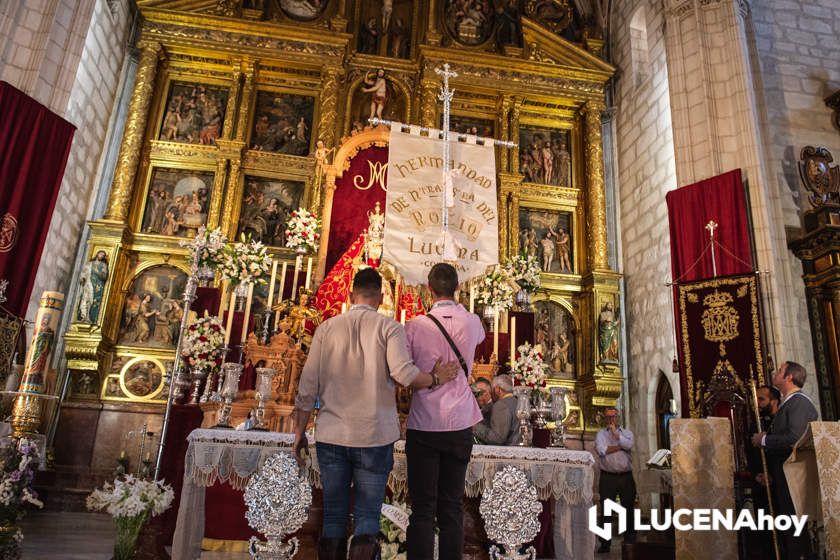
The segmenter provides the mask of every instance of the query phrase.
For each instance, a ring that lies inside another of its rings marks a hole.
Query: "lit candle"
[[[475,293],[475,289],[474,284],[470,283],[469,304],[469,309],[470,313],[474,313]]]
[[[245,314],[241,336],[241,341],[243,345],[245,344],[248,332],[249,321],[253,297],[254,284],[249,282],[246,304],[245,310]]]
[[[400,323],[403,325],[405,325],[406,321],[406,310],[404,309],[403,308],[400,312]]]
[[[511,316],[510,325],[510,364],[512,370],[515,365],[516,339],[516,318]]]
[[[220,323],[223,321],[224,313],[227,301],[225,296],[228,286],[228,281],[224,281],[221,287],[221,295],[218,315],[218,319]]]
[[[347,310],[347,303],[345,302],[343,302],[341,308],[341,312],[342,314],[346,312]]]
[[[272,265],[271,274],[268,292],[267,308],[270,309],[272,305],[273,301],[275,283],[276,279],[277,265],[278,264],[276,260],[273,260]]]
[[[494,308],[494,331],[493,352],[496,358],[497,362],[499,358],[499,313],[498,308]]]
[[[236,294],[235,293],[235,289],[231,289],[230,302],[228,307],[228,311],[227,322],[225,333],[225,347],[229,347],[229,344],[231,336]]]
[[[278,298],[278,301],[281,302],[284,300],[284,292],[287,272],[288,262],[283,262],[281,273],[280,286]]]
[[[305,278],[305,289],[308,290],[310,289],[311,278],[312,266],[312,257],[308,257],[306,277]]]
[[[292,301],[296,301],[297,291],[298,275],[301,267],[302,261],[302,256],[298,255],[295,262],[295,269],[293,279],[291,299]]]
[[[126,454],[125,450],[121,450],[120,457],[120,459],[124,459],[126,455]]]

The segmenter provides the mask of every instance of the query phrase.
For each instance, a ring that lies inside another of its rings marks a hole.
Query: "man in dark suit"
[[[819,415],[812,401],[801,390],[806,380],[806,372],[803,366],[794,362],[784,362],[773,376],[773,384],[781,392],[782,400],[767,432],[755,433],[752,438],[753,445],[763,447],[766,453],[772,493],[776,507],[774,513],[778,515],[792,515],[796,514],[783,469],[783,464],[792,452],[793,447],[807,429],[809,423],[818,419]],[[787,560],[798,560],[807,556],[809,547],[808,534],[794,537],[794,529],[779,533],[783,558]]]
[[[518,420],[516,416],[517,400],[512,393],[513,389],[511,378],[506,374],[496,375],[492,380],[493,396],[494,402],[491,409],[490,417],[473,427],[474,434],[481,443],[491,445],[512,446],[518,444],[521,438]]]

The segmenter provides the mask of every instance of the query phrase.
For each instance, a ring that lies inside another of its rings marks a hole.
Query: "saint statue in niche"
[[[279,0],[279,6],[283,13],[289,18],[301,21],[311,21],[318,18],[323,12],[329,0]]]
[[[448,30],[452,37],[459,42],[468,45],[477,45],[483,43],[489,38],[495,27],[495,16],[493,4],[488,0],[448,0],[445,10],[445,22]]]
[[[94,258],[84,265],[80,279],[80,286],[81,294],[77,316],[78,321],[93,324],[97,323],[105,287],[109,274],[109,269],[106,251],[96,251]]]
[[[370,93],[370,113],[368,118],[382,118],[383,111],[388,100],[388,87],[385,75],[385,70],[381,68],[376,71],[375,77],[371,72],[366,73],[364,80],[366,87],[362,88],[363,93]]]
[[[600,363],[618,363],[618,334],[619,320],[616,315],[612,302],[605,302],[599,315],[599,339]]]

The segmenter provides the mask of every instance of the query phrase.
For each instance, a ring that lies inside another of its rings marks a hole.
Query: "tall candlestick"
[[[475,288],[473,284],[471,283],[470,287],[469,298],[469,309],[470,313],[474,313],[475,295]]]
[[[406,321],[406,310],[404,309],[403,308],[400,312],[400,323],[403,325],[405,325]]]
[[[219,306],[218,319],[220,323],[223,321],[224,313],[227,301],[227,299],[225,296],[228,286],[228,281],[224,281],[220,288],[221,292],[220,302]]]
[[[499,356],[499,313],[498,308],[494,308],[494,329],[493,352],[495,356],[498,364]]]
[[[246,304],[245,311],[245,315],[243,323],[243,327],[241,335],[241,342],[244,347],[247,338],[249,322],[250,315],[253,297],[254,284],[249,282]]]
[[[270,280],[268,292],[267,308],[270,310],[273,302],[274,290],[276,278],[277,266],[277,261],[273,260]]]
[[[283,262],[281,273],[280,286],[278,297],[278,301],[281,302],[284,300],[284,292],[287,272],[288,264],[287,262]]]
[[[302,256],[298,255],[295,262],[295,269],[293,279],[291,299],[293,301],[295,301],[297,296],[297,291],[298,275],[301,267],[302,261]]]
[[[512,370],[515,365],[516,341],[516,318],[511,316],[510,325],[510,364]]]
[[[312,268],[312,257],[308,257],[307,266],[307,270],[305,280],[305,289],[308,290],[310,289],[311,276]]]
[[[230,295],[230,300],[227,312],[228,313],[225,334],[225,347],[228,347],[230,342],[235,304],[236,298],[235,289],[232,289]]]

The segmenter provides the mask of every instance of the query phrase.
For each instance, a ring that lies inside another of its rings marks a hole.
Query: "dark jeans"
[[[620,499],[620,505],[627,509],[627,535],[632,538],[635,534],[634,517],[632,510],[635,506],[636,492],[635,484],[632,472],[620,473],[612,473],[601,471],[599,482],[599,495],[602,527],[605,521],[608,521],[603,514],[604,501],[607,499],[615,500],[618,495]],[[611,540],[604,540],[598,537],[599,542],[608,544]],[[615,522],[610,518],[613,527],[615,527]]]
[[[379,531],[380,513],[388,477],[393,467],[393,444],[378,447],[364,448],[356,448],[317,442],[316,450],[323,492],[323,503],[324,511],[322,537],[327,538],[345,538],[349,511],[351,480],[354,488],[354,535],[376,535]]]
[[[472,429],[450,432],[431,432],[408,430],[406,439],[407,479],[412,511],[407,532],[407,556],[409,560],[429,560],[433,559],[435,520],[439,531],[439,560],[461,560],[464,536],[463,525],[463,500],[466,472],[473,444]]]

